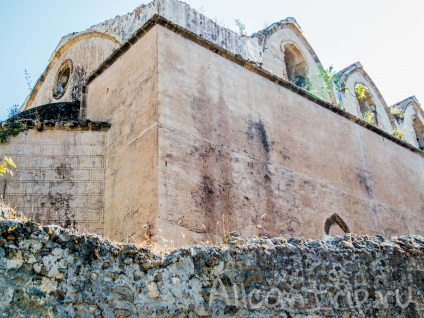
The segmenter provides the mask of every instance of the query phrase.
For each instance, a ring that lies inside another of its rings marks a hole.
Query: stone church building
[[[388,106],[375,84],[359,62],[333,74],[326,72],[295,19],[287,18],[249,36],[240,35],[221,26],[178,0],[156,0],[131,12],[62,38],[43,73],[16,116],[3,126],[19,125],[20,133],[0,145],[0,154],[11,156],[19,166],[15,175],[0,180],[3,199],[25,214],[43,223],[52,223],[101,234],[113,240],[135,242],[149,240],[176,246],[217,240],[231,230],[250,236],[299,236],[318,239],[327,235],[347,233],[393,235],[424,233],[424,112],[416,97],[410,97],[392,106]]]

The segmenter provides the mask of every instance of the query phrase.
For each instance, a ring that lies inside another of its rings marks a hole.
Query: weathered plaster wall
[[[271,239],[249,240],[230,234],[227,245],[184,248],[158,256],[143,248],[139,249],[133,245],[114,245],[98,236],[87,236],[65,231],[57,227],[39,227],[33,223],[22,223],[4,219],[0,224],[0,308],[3,315],[9,317],[242,317],[282,317],[289,318],[324,317],[422,317],[424,308],[424,236],[406,236],[390,239],[379,237],[337,237],[327,242],[298,239]]]
[[[325,220],[335,213],[339,214],[354,233],[393,235],[421,233],[424,223],[423,212],[424,161],[422,157],[260,76],[158,25],[159,56],[159,228],[164,230],[158,235],[163,239],[181,244],[210,240],[225,229],[237,230],[248,235],[323,237]]]
[[[113,124],[107,134],[106,172],[105,189],[105,215],[104,232],[107,237],[120,241],[138,241],[148,239],[154,230],[157,217],[157,96],[157,32],[155,27],[139,41],[88,87],[87,116],[90,120],[109,121]]]
[[[17,166],[14,176],[4,176],[0,181],[1,194],[5,201],[30,218],[45,224],[59,224],[63,226],[76,228],[80,230],[98,233],[103,233],[103,219],[104,201],[103,197],[104,185],[105,153],[105,132],[101,131],[53,130],[45,130],[40,132],[34,129],[30,129],[14,137],[10,137],[6,143],[0,145],[0,157],[7,156],[12,157]]]

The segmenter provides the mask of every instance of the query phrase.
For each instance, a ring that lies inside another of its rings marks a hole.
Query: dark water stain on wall
[[[65,163],[60,163],[59,166],[58,164],[54,170],[58,177],[61,179],[71,180],[74,177],[73,172],[73,168],[67,164]]]
[[[85,80],[87,76],[87,71],[81,66],[75,66],[73,71],[72,73],[73,81],[73,85],[71,94],[71,98],[73,102],[79,102],[81,98],[82,88],[84,86]]]
[[[357,175],[360,184],[367,194],[367,196],[369,199],[373,199],[374,197],[374,195],[371,183],[372,181],[372,177],[368,171],[364,170],[360,170]]]
[[[248,124],[248,130],[247,135],[249,140],[251,140],[251,141],[255,139],[259,140],[266,154],[270,154],[269,153],[271,149],[268,136],[266,130],[264,123],[260,119],[259,122],[255,122],[249,119]]]

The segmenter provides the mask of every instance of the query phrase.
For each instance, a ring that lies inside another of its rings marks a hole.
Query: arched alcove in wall
[[[284,59],[286,71],[286,76],[289,81],[293,82],[297,86],[306,88],[308,84],[308,68],[306,60],[304,56],[298,47],[292,43],[283,44],[283,49]]]
[[[263,50],[262,63],[262,67],[277,76],[286,79],[299,87],[309,91],[322,99],[335,104],[336,100],[332,87],[328,88],[322,77],[322,73],[324,69],[317,55],[309,43],[303,35],[300,27],[294,18],[289,18],[273,24],[267,28],[251,36],[256,39]]]
[[[326,220],[324,226],[324,231],[326,235],[343,235],[347,233],[350,233],[350,229],[347,225],[338,214],[334,214]]]
[[[415,134],[416,139],[419,149],[424,151],[424,125],[418,117],[419,116],[415,116],[413,120],[413,126]]]
[[[355,86],[355,93],[357,100],[359,104],[359,112],[362,116],[363,117],[370,116],[367,114],[371,114],[371,118],[374,122],[374,124],[378,125],[378,117],[376,103],[371,93],[369,88],[362,83],[356,83]]]
[[[403,138],[406,142],[423,151],[424,151],[424,112],[419,101],[415,96],[411,96],[391,106],[391,110],[396,116],[398,128],[404,135]]]
[[[346,111],[356,116],[364,118],[367,112],[372,112],[367,114],[367,119],[374,118],[373,124],[379,127],[389,133],[392,133],[394,128],[396,128],[395,118],[390,112],[390,110],[379,90],[370,77],[363,68],[362,64],[358,62],[351,65],[334,75],[337,82],[337,86],[342,89],[339,94],[339,101]],[[363,86],[363,98],[358,98],[358,93],[356,89],[358,85]]]

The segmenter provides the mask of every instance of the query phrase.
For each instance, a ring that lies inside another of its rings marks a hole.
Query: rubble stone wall
[[[232,233],[228,235],[226,243],[219,246],[200,246],[180,249],[155,255],[148,249],[130,245],[114,245],[99,236],[66,231],[56,226],[41,227],[31,222],[23,223],[13,220],[2,220],[0,224],[0,309],[4,317],[344,317],[422,317],[424,296],[424,236],[407,236],[388,239],[378,236],[335,237],[327,241],[276,238],[272,239],[249,240]]]

